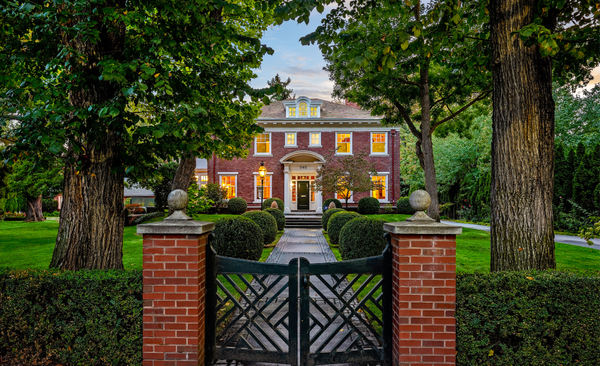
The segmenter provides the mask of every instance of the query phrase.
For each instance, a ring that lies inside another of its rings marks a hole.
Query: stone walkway
[[[562,235],[557,234],[554,239],[555,243],[560,243],[572,245],[599,250],[600,250],[600,239],[593,239],[592,241],[595,245],[588,245],[585,240],[576,236]],[[490,228],[489,226],[473,224],[461,223],[449,221],[440,221],[443,223],[456,226],[489,232]]]
[[[338,262],[330,248],[321,230],[307,229],[286,229],[282,237],[265,262],[270,263],[287,264],[294,258],[303,257],[307,259],[312,263],[319,263]],[[336,299],[336,295],[332,294],[323,283],[314,283],[315,279],[310,281],[324,294],[327,299]],[[245,363],[246,365],[261,366],[283,366],[283,365],[263,363]],[[324,324],[328,324],[324,316],[313,312],[313,316],[315,316]],[[241,363],[233,362],[219,361],[217,365],[242,365]],[[311,290],[310,296],[317,301],[322,302],[318,295]],[[318,340],[326,338],[332,333],[326,331]],[[335,314],[335,310],[330,308],[327,315],[331,316]],[[333,279],[325,277],[325,281],[333,283]],[[350,364],[337,366],[351,366]],[[318,331],[317,327],[312,331]],[[367,330],[361,329],[362,333]]]

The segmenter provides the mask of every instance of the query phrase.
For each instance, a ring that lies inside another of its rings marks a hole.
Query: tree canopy
[[[281,80],[279,74],[275,74],[277,75],[269,81],[267,83],[269,87],[277,87],[279,90],[271,97],[271,101],[279,101],[287,99],[295,99],[295,94],[292,96],[293,89],[287,89],[287,87],[292,81],[289,76],[286,81]]]

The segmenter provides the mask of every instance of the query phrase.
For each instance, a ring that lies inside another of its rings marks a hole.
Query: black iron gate
[[[360,362],[387,363],[391,355],[391,254],[389,245],[381,256],[341,262],[311,264],[304,258],[294,258],[287,265],[255,262],[218,256],[211,250],[207,250],[206,355],[207,364],[219,360],[233,360],[243,362],[265,362],[304,366]]]

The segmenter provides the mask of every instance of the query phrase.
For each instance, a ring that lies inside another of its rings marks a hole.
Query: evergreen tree
[[[278,73],[276,76],[266,83],[271,87],[276,87],[277,89],[276,93],[271,97],[271,101],[279,101],[287,99],[295,99],[295,93],[292,98],[293,89],[287,89],[287,86],[291,83],[291,79],[289,76],[286,81],[282,81]]]
[[[594,173],[595,169],[592,165],[593,156],[593,151],[589,154],[585,154],[578,167],[575,172],[573,183],[573,200],[587,210],[592,211],[595,209],[593,201],[594,193],[597,183],[597,178]]]
[[[554,158],[555,160],[554,183],[554,188],[553,203],[555,206],[559,206],[562,198],[564,197],[564,190],[566,181],[571,179],[571,175],[569,175],[570,169],[568,165],[568,161],[565,155],[565,151],[563,143],[557,143],[555,146],[555,154]]]
[[[568,207],[568,200],[573,198],[573,178],[575,171],[576,167],[575,163],[577,159],[576,158],[576,153],[574,149],[570,149],[567,158],[566,170],[565,175],[566,173],[566,178],[563,184],[562,191],[563,203]]]
[[[585,145],[581,142],[579,142],[576,149],[576,161],[575,163],[577,164],[581,163],[581,162],[586,154],[586,149]]]

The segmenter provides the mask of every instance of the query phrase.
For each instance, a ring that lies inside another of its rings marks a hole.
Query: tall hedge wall
[[[457,364],[462,365],[590,365],[600,365],[600,277],[590,277],[558,272],[529,273],[519,272],[502,272],[489,274],[459,274],[457,280]]]
[[[142,271],[58,271],[10,270],[0,269],[0,356],[9,353],[26,365],[142,365]]]

